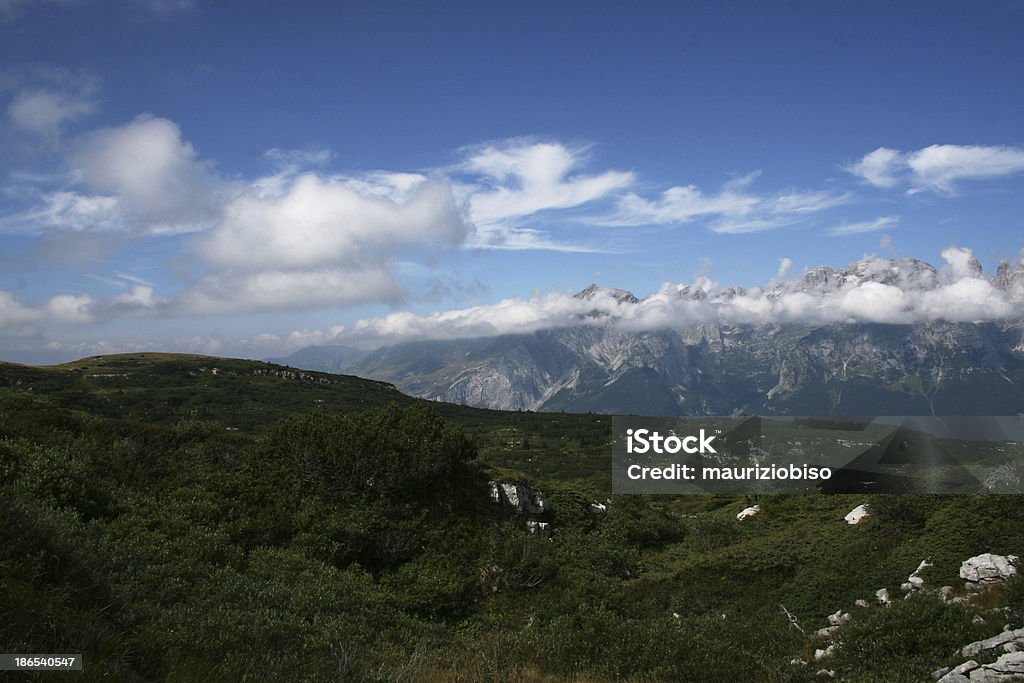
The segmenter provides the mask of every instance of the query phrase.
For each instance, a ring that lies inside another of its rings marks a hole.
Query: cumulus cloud
[[[209,225],[217,216],[226,188],[213,172],[211,163],[200,159],[194,146],[183,139],[179,127],[167,119],[143,115],[122,126],[98,131],[85,137],[73,159],[76,174],[83,187],[102,196],[115,198],[124,214],[125,223],[132,231],[158,234],[197,231]]]
[[[214,271],[177,302],[183,310],[202,313],[362,303],[372,301],[398,302],[404,295],[394,273],[400,256],[421,255],[460,247],[472,231],[447,181],[393,175],[356,179],[323,177],[313,173],[305,173],[280,183],[265,183],[239,195],[224,207],[222,220],[198,240],[198,252]]]
[[[37,144],[40,138],[49,145],[57,145],[67,124],[92,112],[96,109],[97,79],[85,71],[35,65],[9,68],[0,71],[0,101],[6,100],[6,112],[8,120],[18,130],[38,136],[32,143]],[[0,17],[4,6],[0,3]]]
[[[134,284],[127,292],[104,299],[96,299],[87,294],[59,294],[48,299],[43,308],[48,318],[56,322],[72,324],[84,324],[124,317],[135,317],[157,313],[167,306],[168,302],[158,297],[152,285]]]
[[[849,195],[820,191],[790,191],[772,194],[758,194],[749,188],[760,173],[753,173],[728,182],[717,192],[709,194],[692,185],[671,187],[652,200],[633,193],[628,193],[619,199],[615,213],[609,216],[593,219],[594,223],[611,226],[625,226],[681,224],[703,219],[711,220],[709,227],[719,233],[747,233],[773,229],[798,222],[806,216],[838,206],[849,200]]]
[[[258,192],[245,193],[226,204],[223,218],[202,241],[204,257],[219,265],[251,269],[320,267],[332,264],[361,265],[377,262],[406,248],[455,247],[462,243],[469,231],[448,185],[443,182],[420,182],[404,202],[357,191],[344,182],[304,173],[280,194],[268,195]]]
[[[839,236],[872,232],[886,229],[897,225],[899,221],[899,216],[885,216],[869,221],[847,223],[828,230],[828,234],[835,236]]]
[[[6,216],[0,223],[5,229],[27,232],[119,232],[131,235],[159,235],[201,231],[216,222],[225,201],[237,191],[236,185],[223,180],[215,173],[211,162],[200,159],[197,150],[183,138],[177,125],[166,119],[143,115],[124,125],[91,132],[74,141],[67,163],[70,170],[67,178],[38,178],[19,193],[39,197],[34,205],[20,212]],[[41,191],[35,186],[62,181],[57,190]]]
[[[42,313],[18,300],[12,293],[0,289],[0,335],[7,336],[20,336],[29,332],[32,324],[36,322],[42,317]]]
[[[568,293],[552,293],[527,299],[509,299],[493,304],[421,315],[404,312],[360,321],[337,334],[340,342],[372,346],[411,340],[468,338],[524,333],[576,325],[609,326],[628,331],[645,331],[686,328],[702,324],[747,325],[785,324],[845,324],[863,322],[903,324],[940,320],[959,322],[1024,317],[1024,291],[996,287],[981,271],[969,249],[949,248],[942,253],[946,266],[941,270],[911,259],[881,259],[870,256],[844,269],[817,268],[797,279],[749,289],[721,288],[702,274],[691,284],[667,284],[637,303],[622,300],[610,290],[602,290],[587,300]],[[778,278],[784,277],[792,263],[783,258]]]
[[[57,91],[49,88],[23,90],[17,93],[8,107],[8,115],[14,125],[21,129],[35,133],[52,141],[59,139],[63,126],[70,121],[92,112],[95,108],[94,101],[80,95]]]
[[[927,191],[946,196],[955,194],[961,181],[993,179],[1024,172],[1024,149],[1010,146],[940,145],[936,144],[914,151],[904,152],[882,147],[867,154],[859,161],[846,167],[847,171],[862,178],[874,187],[889,188],[904,185],[909,187],[908,192],[915,193]]]

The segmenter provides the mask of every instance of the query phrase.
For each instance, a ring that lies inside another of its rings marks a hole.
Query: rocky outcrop
[[[489,484],[489,497],[491,502],[495,504],[503,504],[515,514],[542,515],[549,510],[548,502],[541,491],[521,484],[492,481]]]
[[[1016,562],[1018,558],[1013,555],[1004,556],[988,553],[984,553],[965,560],[960,567],[959,576],[965,580],[967,588],[971,590],[979,589],[991,584],[1006,580],[1017,573]]]
[[[986,664],[980,664],[972,658],[951,669],[940,669],[932,675],[941,683],[1007,683],[1011,681],[1020,681],[1024,676],[1024,651],[1017,651],[1024,643],[1024,629],[1016,631],[1006,631],[992,638],[970,644],[963,649],[963,657],[973,657],[1003,644],[1004,648],[1012,645],[1013,649],[1002,654],[993,662]]]

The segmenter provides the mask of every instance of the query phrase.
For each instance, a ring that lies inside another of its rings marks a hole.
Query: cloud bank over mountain
[[[845,268],[818,267],[797,278],[748,289],[722,286],[703,275],[690,284],[666,284],[649,296],[638,300],[626,291],[593,287],[581,294],[551,293],[529,299],[507,299],[496,304],[445,311],[423,316],[403,312],[361,321],[337,334],[336,340],[372,346],[412,340],[465,338],[530,332],[579,325],[612,325],[626,331],[648,331],[708,324],[736,325],[881,323],[904,324],[934,321],[966,322],[1024,317],[1024,258],[1004,262],[993,278],[986,276],[970,249],[951,247],[941,252],[946,265],[938,269],[920,260],[868,257]],[[784,258],[778,276],[784,277],[792,262]]]

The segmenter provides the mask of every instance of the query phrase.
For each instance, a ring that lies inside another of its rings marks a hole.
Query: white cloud
[[[567,209],[600,199],[633,183],[635,178],[632,172],[609,171],[596,175],[584,175],[572,173],[582,164],[585,150],[570,148],[558,143],[534,143],[524,140],[512,140],[496,145],[490,145],[473,149],[462,166],[465,171],[483,176],[483,185],[473,192],[470,201],[470,216],[479,226],[530,215],[549,209]]]
[[[576,172],[586,161],[586,148],[568,146],[555,142],[537,142],[527,139],[514,139],[466,149],[466,158],[455,170],[471,176],[470,183],[456,188],[468,202],[470,218],[476,226],[476,233],[467,245],[475,248],[536,249],[567,251],[594,251],[589,247],[559,242],[534,225],[523,225],[522,220],[546,211],[572,209],[607,198],[635,182],[635,176],[632,172],[612,171],[589,175]]]
[[[59,322],[78,324],[90,323],[95,320],[91,310],[95,305],[95,301],[91,296],[62,294],[54,296],[46,302],[45,309],[49,317]]]
[[[57,191],[44,196],[41,204],[24,212],[0,219],[0,224],[14,231],[32,232],[37,231],[40,225],[71,232],[120,232],[124,230],[124,217],[120,209],[119,198],[110,196],[86,195],[73,191]]]
[[[84,325],[119,318],[144,316],[163,313],[169,302],[157,296],[152,285],[134,284],[124,293],[104,299],[97,299],[88,294],[62,294],[54,296],[47,300],[42,309],[48,318],[57,322],[78,325]]]
[[[847,223],[828,230],[828,234],[838,236],[873,232],[886,229],[897,225],[899,221],[899,216],[885,216],[869,221]]]
[[[398,302],[405,295],[394,274],[400,257],[421,256],[462,246],[471,231],[447,181],[421,178],[415,181],[397,174],[359,179],[322,177],[309,172],[278,183],[261,183],[230,201],[224,208],[222,220],[197,241],[197,252],[213,271],[178,299],[177,309],[194,313],[216,313],[244,310],[303,308],[371,302]]]
[[[951,145],[933,145],[915,151],[903,152],[886,148],[879,148],[863,157],[860,161],[845,168],[878,188],[891,188],[901,184],[908,185],[910,193],[928,191],[943,195],[952,195],[956,193],[960,181],[993,179],[1024,172],[1024,149],[1007,146]]]
[[[52,141],[58,140],[65,123],[92,112],[95,108],[95,103],[90,99],[77,94],[62,92],[49,88],[28,88],[17,93],[8,107],[8,115],[14,125],[20,128],[37,134]]]
[[[616,212],[610,216],[592,219],[593,223],[611,226],[627,226],[681,224],[703,219],[713,219],[708,227],[715,232],[735,234],[764,231],[796,223],[809,215],[839,206],[849,200],[849,195],[818,191],[789,191],[776,194],[759,194],[748,189],[760,173],[753,173],[728,182],[715,194],[706,194],[694,185],[670,187],[653,200],[629,192],[618,200]]]
[[[447,183],[437,181],[419,183],[404,203],[360,192],[343,182],[309,173],[300,176],[279,195],[246,192],[226,205],[222,221],[203,237],[201,253],[210,262],[223,267],[251,269],[277,269],[316,268],[333,265],[364,266],[381,262],[407,249],[442,249],[460,246],[471,230],[464,220]]]
[[[865,322],[905,324],[938,320],[957,321],[988,320],[1024,316],[1024,299],[997,288],[980,273],[969,249],[949,248],[942,253],[949,265],[936,276],[926,268],[921,270],[907,262],[867,258],[848,270],[849,278],[826,285],[800,279],[742,291],[720,288],[702,275],[693,285],[667,284],[636,304],[622,303],[607,293],[586,301],[565,293],[553,293],[528,299],[509,299],[493,304],[421,315],[404,312],[360,321],[339,333],[338,342],[369,346],[427,339],[453,339],[516,334],[576,325],[611,326],[631,332],[684,328],[699,324],[756,325],[785,323],[838,324]],[[789,270],[788,258],[780,263],[780,278]],[[699,288],[706,296],[688,296]]]
[[[886,188],[895,187],[898,183],[897,173],[904,164],[903,156],[899,151],[884,147],[880,147],[867,154],[858,162],[847,167],[847,171],[862,178],[875,187]]]
[[[78,179],[85,188],[104,197],[116,198],[128,229],[140,233],[161,234],[198,231],[209,225],[216,218],[227,187],[212,173],[211,163],[200,160],[194,147],[183,139],[177,125],[169,120],[143,115],[122,126],[94,132],[83,139],[73,160]]]
[[[12,293],[0,290],[0,335],[9,336],[19,336],[26,333],[30,328],[31,324],[36,322],[42,317],[42,313],[26,305],[17,299]]]
[[[783,280],[789,272],[793,264],[792,258],[784,257],[779,260],[779,267],[775,276],[774,280]]]
[[[957,279],[972,278],[977,278],[982,276],[981,266],[971,249],[966,248],[950,247],[943,250],[941,253],[942,258],[947,262],[952,272],[953,277]]]
[[[1024,172],[1024,149],[1009,147],[941,145],[933,145],[907,155],[907,165],[914,174],[918,188],[925,189],[942,194],[953,194],[956,181],[968,179],[987,179]]]

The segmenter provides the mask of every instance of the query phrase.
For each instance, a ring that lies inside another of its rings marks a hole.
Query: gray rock
[[[985,650],[991,649],[1012,641],[1019,639],[1024,639],[1024,629],[1020,629],[1013,631],[1005,631],[989,638],[971,643],[962,648],[962,655],[966,657],[972,657]]]
[[[984,553],[967,559],[963,562],[959,571],[959,576],[966,581],[969,588],[975,588],[987,584],[1002,581],[1017,573],[1016,563],[1017,557],[1013,555],[1004,556],[988,553]]]
[[[1024,653],[1020,652],[1002,654],[995,662],[980,667],[970,672],[970,683],[1004,683],[1015,680],[1020,680],[1024,675]]]
[[[955,667],[938,679],[938,683],[969,683],[968,673],[978,668],[979,664],[975,660],[970,660]]]

